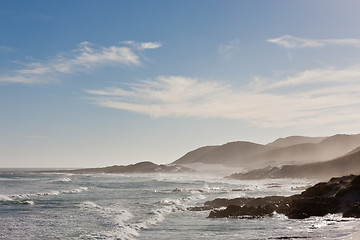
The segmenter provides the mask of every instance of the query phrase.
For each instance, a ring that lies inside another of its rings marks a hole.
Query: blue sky
[[[127,164],[147,160],[159,163],[172,162],[187,152],[201,146],[244,140],[265,144],[278,138],[292,135],[327,136],[339,133],[360,133],[360,34],[358,30],[360,1],[204,1],[160,1],[0,1],[0,167],[92,167]]]

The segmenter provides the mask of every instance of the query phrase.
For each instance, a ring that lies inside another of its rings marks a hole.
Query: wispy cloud
[[[7,52],[14,52],[15,50],[16,49],[6,46],[0,46],[0,52],[6,53]]]
[[[57,81],[65,74],[72,74],[85,71],[106,65],[116,65],[137,66],[141,64],[139,52],[148,49],[154,49],[162,46],[157,43],[148,42],[144,43],[137,43],[133,42],[133,46],[124,45],[120,46],[98,47],[88,42],[83,42],[78,45],[78,47],[70,52],[59,54],[46,62],[36,62],[28,63],[25,68],[19,69],[7,75],[0,75],[0,82],[21,83],[29,84],[46,83]]]
[[[141,42],[127,41],[123,41],[125,42],[121,42],[121,43],[132,46],[133,47],[139,50],[152,49],[156,49],[161,47],[163,45],[159,42]]]
[[[289,35],[285,35],[278,38],[268,39],[267,42],[273,43],[285,48],[289,49],[306,48],[313,48],[324,47],[330,45],[348,46],[351,47],[360,48],[360,39],[349,38],[339,39],[316,39],[302,38],[296,37]]]
[[[224,44],[219,45],[218,52],[221,58],[225,60],[230,60],[233,54],[239,50],[240,43],[239,39],[236,39]]]
[[[360,84],[358,80],[360,76],[360,70],[359,65],[345,69],[316,69],[298,73],[276,81],[266,79],[256,78],[243,88],[235,89],[229,84],[216,81],[209,81],[191,77],[177,76],[161,76],[154,79],[143,81],[126,88],[111,88],[99,90],[86,90],[94,104],[104,107],[125,110],[144,114],[154,117],[184,117],[207,118],[239,119],[261,127],[284,127],[295,126],[300,127],[330,124],[342,124],[360,119]],[[324,84],[328,78],[331,84]]]

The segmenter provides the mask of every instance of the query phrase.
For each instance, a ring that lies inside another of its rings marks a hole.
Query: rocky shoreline
[[[211,210],[208,218],[257,218],[266,216],[270,216],[275,212],[286,215],[289,219],[302,219],[314,216],[324,216],[327,214],[342,213],[343,217],[351,217],[360,218],[360,175],[350,175],[332,179],[330,181],[319,183],[309,188],[300,194],[287,197],[283,196],[270,196],[258,198],[241,198],[229,199],[219,198],[212,201],[205,202],[203,206],[190,208],[191,211],[196,211]]]

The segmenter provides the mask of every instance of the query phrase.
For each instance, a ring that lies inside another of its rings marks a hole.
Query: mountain
[[[217,164],[230,165],[234,165],[238,161],[249,157],[253,155],[268,151],[275,148],[269,146],[248,142],[242,141],[232,142],[224,144],[224,145],[199,148],[184,155],[184,156],[173,162],[173,164],[181,164],[179,165],[194,163]]]
[[[287,164],[297,164],[306,163],[329,160],[343,155],[347,153],[360,145],[360,135],[342,135],[338,134],[327,138],[318,143],[305,143],[293,145],[286,147],[282,147],[259,154],[252,156],[251,162],[256,162],[266,164],[262,166],[268,165],[275,166]]]
[[[327,138],[325,137],[315,137],[297,136],[292,136],[284,138],[279,138],[276,140],[266,145],[279,148],[282,147],[287,147],[293,145],[301,144],[306,143],[318,143]]]
[[[181,165],[193,163],[216,164],[222,164],[229,167],[239,167],[251,169],[261,168],[265,166],[279,166],[287,164],[300,164],[327,160],[342,156],[360,145],[360,134],[356,135],[342,135],[338,134],[330,137],[322,138],[323,137],[316,138],[295,136],[277,140],[269,144],[265,145],[242,141],[238,142],[233,142],[218,146],[205,147],[197,149],[186,154],[182,157],[172,163]],[[299,142],[302,143],[292,145]]]
[[[253,170],[246,173],[237,173],[232,175],[226,178],[235,179],[254,179],[277,178],[311,178],[324,179],[336,176],[340,176],[352,174],[360,174],[360,146],[349,153],[343,156],[329,161],[312,163],[297,165],[286,165],[279,167],[268,167],[261,169]]]
[[[199,160],[202,156],[208,152],[213,150],[217,148],[219,146],[204,146],[206,147],[201,147],[195,150],[191,151],[187,153],[179,159],[172,163],[177,164],[189,164],[199,162],[201,162],[201,160]]]
[[[348,153],[343,156],[345,156],[355,153],[359,151],[360,151],[360,146],[354,149]]]

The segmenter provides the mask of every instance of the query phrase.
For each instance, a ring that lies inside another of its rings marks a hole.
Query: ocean
[[[343,218],[339,215],[328,215],[324,217],[312,217],[308,219],[300,220],[289,219],[283,215],[275,214],[271,217],[255,219],[213,219],[207,218],[209,211],[196,212],[186,210],[190,207],[201,206],[205,201],[217,198],[255,197],[275,195],[287,196],[299,193],[306,187],[317,182],[303,179],[286,179],[250,181],[226,180],[220,177],[215,177],[195,175],[167,174],[131,174],[127,175],[117,174],[64,174],[30,173],[16,170],[3,169],[0,173],[0,239],[12,240],[89,239],[255,239],[347,239],[348,235],[357,231],[360,226],[360,220],[352,218]]]

